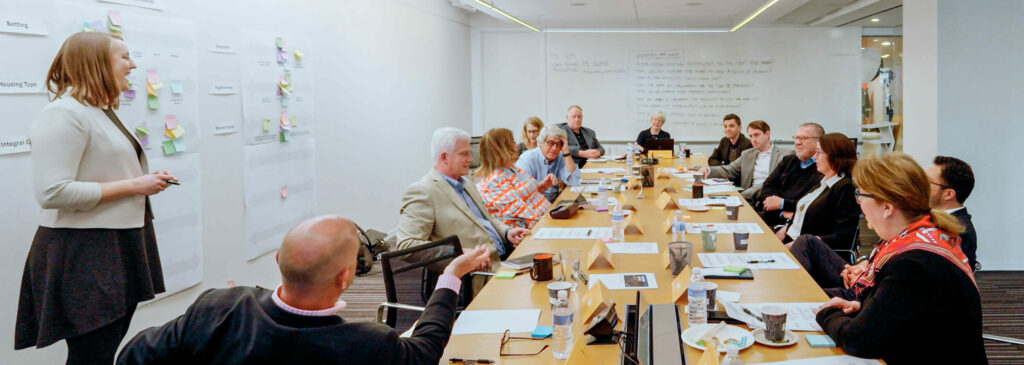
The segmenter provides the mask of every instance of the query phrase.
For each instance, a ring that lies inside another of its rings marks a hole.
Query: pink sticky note
[[[149,84],[156,85],[161,83],[157,73],[157,70],[153,69],[149,69],[148,71],[147,69],[147,80]]]
[[[277,52],[277,61],[278,63],[282,63],[286,62],[285,57],[285,53],[283,50],[279,50],[281,51]]]
[[[134,99],[136,95],[136,93],[134,89],[130,89],[123,92],[123,96],[127,99]]]
[[[145,136],[139,136],[139,141],[141,145],[141,146],[145,147],[148,146],[148,135],[143,135]]]
[[[177,129],[178,125],[175,115],[168,115],[166,116],[165,117],[165,125],[166,129],[171,130]]]
[[[122,26],[122,21],[120,12],[116,10],[110,10],[108,14],[109,19],[111,24],[119,27]]]
[[[280,195],[282,199],[286,199],[288,195],[288,191],[287,186],[282,186],[280,189]]]

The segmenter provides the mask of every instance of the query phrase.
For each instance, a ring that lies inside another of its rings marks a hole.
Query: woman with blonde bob
[[[524,122],[521,138],[521,142],[517,146],[516,156],[522,155],[523,152],[538,147],[537,138],[540,131],[544,126],[543,122],[537,116],[531,116]]]
[[[860,160],[854,167],[853,178],[857,188],[855,195],[868,224],[882,240],[865,264],[846,267],[841,276],[855,297],[852,301],[839,297],[832,298],[817,312],[817,320],[823,329],[847,354],[865,358],[881,358],[888,364],[983,364],[987,362],[981,331],[981,310],[979,292],[965,255],[961,252],[959,234],[963,229],[958,220],[944,211],[931,209],[929,205],[930,184],[926,174],[915,161],[903,153],[891,153],[881,157]]]
[[[65,41],[48,71],[47,86],[54,98],[33,121],[30,131],[32,145],[33,187],[36,199],[43,210],[24,268],[15,333],[15,349],[47,346],[64,339],[68,346],[67,364],[113,363],[117,348],[127,331],[137,304],[165,290],[148,197],[164,190],[174,177],[166,171],[148,173],[147,161],[140,144],[115,115],[121,92],[130,89],[126,78],[135,67],[123,40],[104,32],[75,33]]]
[[[481,195],[490,214],[509,226],[523,227],[529,229],[544,215],[550,204],[544,196],[544,192],[556,182],[551,174],[539,183],[532,177],[514,165],[516,158],[516,146],[512,132],[504,127],[488,130],[482,137],[480,143],[481,164],[475,175],[477,182],[476,186]]]

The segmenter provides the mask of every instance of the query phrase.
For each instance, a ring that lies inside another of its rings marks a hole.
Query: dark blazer
[[[228,289],[212,289],[204,292],[184,314],[161,327],[155,327],[142,331],[126,345],[118,357],[117,364],[410,364],[438,364],[449,338],[455,317],[457,294],[449,289],[439,289],[433,293],[411,337],[399,338],[400,332],[383,324],[370,322],[347,322],[339,316],[311,317],[292,314],[280,309],[271,299],[272,290],[248,287],[237,287]]]
[[[972,270],[976,271],[981,269],[976,257],[977,243],[976,232],[972,222],[972,217],[968,212],[966,207],[963,208],[952,213],[952,215],[958,219],[961,224],[965,226],[965,230],[960,234],[961,242],[961,249],[969,260],[969,264]]]
[[[852,247],[853,238],[859,223],[859,218],[861,211],[854,194],[854,186],[850,177],[845,176],[823,192],[809,205],[805,214],[800,234],[809,234],[818,236],[830,247],[834,249],[848,249]]]
[[[915,250],[898,255],[882,266],[875,279],[876,285],[863,291],[859,298],[861,310],[848,315],[836,308],[824,309],[817,314],[817,322],[845,353],[864,358],[881,358],[889,365],[910,364],[988,364],[982,337],[982,317],[979,291],[965,272],[943,257],[927,251]]]
[[[760,201],[769,196],[775,195],[783,199],[783,211],[794,211],[796,202],[801,197],[818,186],[823,175],[816,170],[816,162],[806,168],[800,169],[800,159],[794,154],[789,154],[782,159],[763,184],[760,195],[756,199]]]
[[[721,139],[719,144],[708,158],[708,165],[711,166],[726,165],[739,158],[742,152],[753,147],[749,139],[740,133],[734,146],[726,136]]]
[[[566,132],[570,153],[573,159],[581,169],[585,164],[588,159],[577,156],[581,148],[574,133],[566,123],[561,123],[556,125],[560,127]],[[605,154],[605,150],[596,137],[596,133],[591,129],[581,126],[580,128],[580,132],[587,144],[588,148],[598,149],[602,155]]]

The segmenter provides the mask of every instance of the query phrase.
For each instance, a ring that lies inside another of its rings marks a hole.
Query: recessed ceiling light
[[[570,5],[576,7],[582,6],[586,6],[587,4],[583,2],[575,2],[570,4]]]
[[[873,39],[874,42],[879,42],[879,39]]]
[[[699,2],[698,2],[691,2],[684,4],[687,6],[699,6],[703,4]]]
[[[885,46],[889,46],[893,43],[887,41],[886,42],[882,42],[881,45]]]
[[[869,20],[872,22],[880,22],[880,19],[878,18],[873,18]]]
[[[863,50],[866,48],[862,47],[859,49]]]
[[[882,58],[887,58],[891,55],[887,54],[885,54],[880,57]]]

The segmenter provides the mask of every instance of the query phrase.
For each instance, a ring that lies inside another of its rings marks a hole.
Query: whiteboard
[[[518,130],[525,115],[541,115],[546,124],[563,123],[568,105],[580,105],[584,111],[584,126],[594,129],[601,140],[633,140],[641,130],[649,128],[650,115],[660,111],[667,116],[665,128],[675,138],[689,141],[716,140],[722,137],[721,119],[728,113],[737,113],[745,124],[754,120],[764,120],[772,126],[774,139],[789,139],[799,124],[812,121],[822,124],[828,132],[841,132],[851,137],[859,137],[860,96],[858,75],[860,68],[860,28],[760,28],[721,34],[638,34],[550,33],[540,37],[531,34],[497,33],[481,37],[483,79],[491,82],[483,85],[482,108],[485,128],[503,127]],[[537,100],[537,94],[543,95],[543,110],[517,111],[513,105],[539,105],[522,100]],[[535,64],[544,65],[538,73],[523,72],[525,64]],[[535,46],[522,45],[531,41],[543,43]],[[508,77],[510,73],[521,74],[519,78]]]

